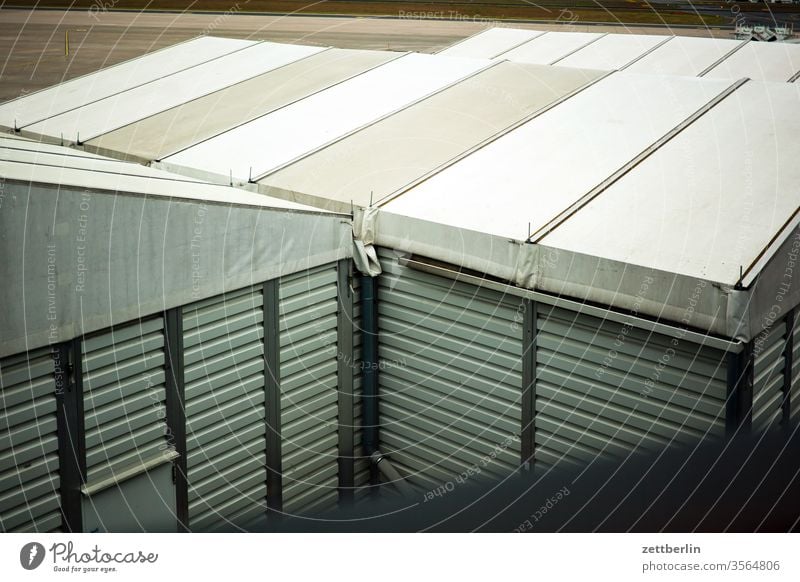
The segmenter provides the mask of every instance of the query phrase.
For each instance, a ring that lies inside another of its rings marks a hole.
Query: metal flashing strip
[[[426,100],[476,76],[485,71],[499,65],[505,61],[491,61],[485,66],[442,87],[420,97],[390,112],[360,126],[355,128],[336,138],[318,146],[251,179],[250,182],[257,182],[289,166],[353,135],[384,120],[410,108]]]
[[[610,33],[604,33],[593,39],[583,45],[572,50],[551,62],[547,65],[552,66],[566,58],[582,50],[592,44],[607,36]]]
[[[537,376],[536,367],[537,315],[537,302],[529,298],[524,298],[522,304],[523,308],[522,353],[522,375],[521,418],[520,436],[521,440],[521,465],[526,471],[531,468],[535,460],[536,381]]]
[[[62,111],[57,112],[37,120],[29,122],[24,125],[13,128],[16,130],[25,128],[31,125],[37,124],[52,118],[81,108],[106,99],[113,97],[154,82],[214,61],[251,48],[268,41],[258,41],[253,44],[225,53],[204,61],[147,81],[104,96],[100,98],[85,102],[78,106]],[[114,66],[125,64],[142,58],[160,51],[156,51],[121,63]],[[101,69],[93,73],[89,73],[89,75],[113,68],[113,66],[107,69]],[[173,45],[159,50],[163,50],[179,45]],[[48,90],[59,85],[55,85],[47,88]],[[33,94],[23,96],[28,97]]]
[[[519,47],[548,33],[550,31],[544,31],[530,38],[524,40],[488,58],[492,59],[496,59],[500,57],[504,54]]]
[[[263,310],[265,375],[266,453],[267,514],[279,514],[282,510],[282,466],[281,409],[280,358],[280,336],[279,297],[280,279],[272,279],[263,283]]]
[[[376,69],[398,60],[411,54],[410,52],[399,53],[396,57],[375,65],[355,74],[294,100],[246,121],[241,122],[215,134],[170,153],[162,156],[153,161],[159,162],[205,142],[269,115],[309,98],[317,94],[349,81]],[[309,56],[314,56],[326,51],[322,51],[319,53],[315,53]],[[272,71],[267,71],[261,74],[266,74]],[[254,181],[251,176],[251,181]]]
[[[567,299],[490,280],[415,260],[400,258],[397,262],[410,268],[445,277],[453,280],[491,289],[535,302],[562,308],[644,330],[661,334],[673,338],[681,338],[696,344],[732,353],[740,353],[745,345],[740,341],[732,341],[689,330],[596,306],[585,304],[571,299]]]
[[[556,107],[562,103],[605,79],[616,72],[609,71],[559,98],[547,105],[531,113],[447,161],[377,201],[376,205],[380,207],[409,191],[462,160],[532,120]]]
[[[337,263],[337,299],[338,303],[337,316],[337,344],[338,412],[339,498],[345,503],[352,503],[354,495],[354,468],[355,464],[354,429],[354,358],[353,343],[354,339],[353,310],[353,293],[350,270],[353,260],[345,259]]]
[[[531,243],[538,243],[562,224],[592,201],[676,136],[705,114],[749,80],[745,78],[735,82],[705,104],[687,118],[674,127],[650,146],[646,148],[579,199],[563,210],[529,236],[526,242]]]
[[[141,463],[138,463],[99,480],[90,485],[86,484],[81,487],[81,493],[85,496],[89,497],[137,476],[143,474],[156,467],[173,461],[180,456],[178,452],[173,450],[165,450],[163,456],[155,457]]]
[[[799,78],[800,80],[800,69],[799,71],[789,78],[787,82],[789,83],[796,82]]]
[[[672,36],[667,36],[663,40],[652,47],[646,50],[642,53],[618,69],[620,71],[624,70],[656,50],[660,48],[668,42],[677,37],[674,35]]]
[[[534,40],[538,39],[552,31],[545,31],[540,34],[536,36],[526,40],[499,53],[491,58],[496,59],[501,58],[503,55],[524,45]]]
[[[720,58],[698,74],[697,77],[702,77],[721,64],[737,51],[741,49],[751,41],[745,40],[733,48]]]

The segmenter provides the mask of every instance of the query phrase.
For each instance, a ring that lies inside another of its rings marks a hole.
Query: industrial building
[[[800,46],[726,40],[491,29],[434,55],[350,50],[202,37],[0,105],[3,251],[2,279],[14,308],[0,314],[0,370],[3,410],[0,422],[0,528],[4,531],[203,531],[315,515],[379,489],[419,495],[479,466],[482,479],[583,465],[601,456],[623,463],[633,455],[756,431],[786,429],[800,417],[795,309],[800,293],[793,274],[800,244],[798,143],[800,100]]]

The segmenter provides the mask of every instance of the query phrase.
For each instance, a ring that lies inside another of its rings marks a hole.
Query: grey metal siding
[[[580,465],[601,456],[623,458],[635,450],[659,450],[671,444],[724,435],[727,386],[725,356],[720,351],[559,308],[538,304],[537,309],[535,417],[535,457],[538,467],[562,464]]]
[[[199,531],[244,525],[266,513],[266,448],[263,303],[262,286],[256,286],[210,298],[183,308],[184,381],[185,385],[189,519],[190,528]]]
[[[61,528],[59,466],[54,365],[49,347],[0,360],[0,398],[2,402],[2,414],[0,418],[0,532],[44,532],[57,531]]]
[[[785,353],[786,342],[788,337],[786,319],[776,322],[769,328],[757,335],[754,339],[754,373],[753,396],[752,429],[755,432],[778,429],[781,425],[782,409],[784,394],[783,389],[785,380],[784,375],[784,368],[786,364]]]
[[[423,489],[437,488],[476,466],[482,476],[501,478],[516,470],[520,463],[522,332],[518,298],[417,271],[401,265],[398,253],[382,250],[380,256],[383,272],[379,278],[378,299],[379,321],[380,449],[411,484]]]
[[[91,485],[97,480],[117,474],[122,470],[162,456],[168,445],[165,400],[165,342],[163,317],[156,317],[114,328],[102,334],[83,339],[82,355],[87,477],[87,484]]]
[[[335,506],[338,496],[337,291],[337,264],[329,264],[281,278],[279,292],[281,413],[283,508],[286,513],[307,513],[324,510]]]

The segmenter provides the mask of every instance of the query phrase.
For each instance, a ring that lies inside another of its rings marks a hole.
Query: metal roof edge
[[[582,305],[618,312],[645,320],[645,316],[654,318],[653,324],[658,323],[676,330],[677,337],[688,337],[688,333],[712,334],[716,346],[723,350],[738,349],[727,331],[733,326],[729,319],[732,288],[715,282],[608,259],[520,241],[392,213],[379,209],[375,217],[375,245],[420,255],[508,281],[511,286]],[[354,222],[358,222],[363,211],[356,209]]]

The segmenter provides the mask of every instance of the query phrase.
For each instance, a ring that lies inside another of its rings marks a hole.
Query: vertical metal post
[[[264,283],[263,290],[264,326],[265,389],[266,425],[267,513],[277,517],[282,513],[282,469],[280,359],[279,279],[274,279]]]
[[[353,290],[351,284],[351,260],[340,260],[337,265],[338,283],[337,345],[338,379],[338,454],[339,496],[340,502],[345,504],[353,502],[354,488],[354,417],[353,378]]]
[[[174,462],[174,469],[176,493],[176,510],[178,522],[178,531],[189,531],[187,456],[185,402],[184,361],[182,308],[178,307],[164,313],[166,340],[166,418],[168,430],[168,442],[180,456]]]
[[[521,442],[521,465],[526,470],[530,469],[535,460],[535,396],[536,374],[536,316],[537,304],[529,299],[523,299],[522,308],[523,312],[522,333],[522,365],[521,428],[520,436]]]
[[[782,418],[781,423],[784,430],[789,430],[791,417],[791,402],[792,382],[795,320],[795,309],[790,310],[785,319],[786,331],[787,337],[784,349],[784,372],[782,412]]]
[[[78,338],[58,345],[54,350],[57,409],[57,430],[59,447],[61,506],[64,530],[69,532],[80,533],[83,529],[81,487],[86,483],[86,457],[81,355],[81,339]]]
[[[738,353],[728,353],[728,365],[727,382],[728,386],[726,420],[726,432],[729,436],[750,434],[752,423],[753,385],[754,381],[754,343],[752,339],[750,342],[746,343],[742,351]]]
[[[362,338],[363,386],[362,399],[363,421],[363,444],[365,455],[369,458],[379,447],[378,404],[378,334],[377,303],[377,279],[363,274],[361,282],[362,320]],[[370,482],[373,486],[378,484],[380,478],[376,464],[370,463]]]

